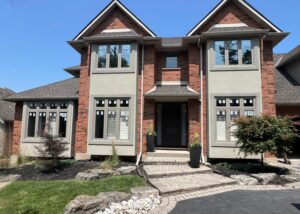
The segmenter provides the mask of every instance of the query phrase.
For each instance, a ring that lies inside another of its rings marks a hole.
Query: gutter
[[[201,159],[203,164],[205,164],[204,153],[204,138],[203,133],[204,135],[203,123],[204,125],[203,118],[204,115],[203,110],[203,66],[202,59],[203,61],[202,51],[201,38],[199,38],[198,43],[198,44],[200,51],[200,84],[201,82],[200,89],[201,104],[200,106],[201,110],[200,108],[201,113],[200,118],[200,126],[201,144],[202,148],[201,153]]]
[[[141,78],[141,92],[140,97],[141,101],[140,112],[141,117],[140,115],[140,152],[137,159],[136,164],[136,166],[138,166],[140,161],[142,157],[143,150],[142,146],[143,148],[143,107],[144,103],[143,101],[144,95],[143,97],[144,91],[144,42],[142,45],[142,61]]]

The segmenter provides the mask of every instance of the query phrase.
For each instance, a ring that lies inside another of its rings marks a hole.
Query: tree
[[[43,141],[42,145],[36,146],[37,151],[39,155],[39,156],[50,160],[46,161],[42,162],[42,163],[46,169],[45,171],[52,170],[53,170],[59,167],[59,159],[63,152],[67,151],[67,146],[61,140],[58,136],[54,136],[48,133],[44,133],[43,136]]]

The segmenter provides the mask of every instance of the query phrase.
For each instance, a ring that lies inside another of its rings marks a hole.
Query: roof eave
[[[266,35],[269,31],[270,30],[255,30],[251,31],[240,31],[222,32],[205,32],[201,34],[201,39],[206,39],[211,38],[222,37],[227,38],[225,37],[242,36],[262,36]]]
[[[75,97],[50,97],[46,98],[40,97],[37,98],[33,97],[29,98],[31,97],[23,98],[7,98],[3,99],[3,100],[11,102],[15,102],[28,101],[32,101],[36,100],[40,101],[41,100],[78,100],[78,96],[73,96]]]
[[[288,32],[283,32],[279,33],[273,32],[268,32],[268,33],[264,39],[267,41],[272,41],[273,47],[274,47],[287,37],[290,33]]]

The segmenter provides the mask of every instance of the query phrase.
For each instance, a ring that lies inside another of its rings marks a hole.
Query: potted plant
[[[195,132],[194,134],[193,141],[194,142],[190,143],[190,166],[193,168],[199,168],[200,166],[201,149],[202,150],[201,144],[199,140],[199,134]]]
[[[154,131],[152,126],[149,126],[147,129],[146,135],[147,145],[147,151],[150,152],[154,152],[155,144],[155,142],[156,132]]]

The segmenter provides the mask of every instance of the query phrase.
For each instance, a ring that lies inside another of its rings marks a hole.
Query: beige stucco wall
[[[261,114],[262,110],[262,106],[261,101],[262,97],[261,80],[260,58],[259,43],[259,39],[253,39],[253,50],[252,54],[254,63],[250,66],[237,66],[217,68],[214,64],[214,45],[213,41],[208,41],[207,48],[207,58],[208,62],[207,67],[207,86],[208,96],[207,100],[208,106],[208,128],[209,150],[209,158],[244,158],[244,154],[240,153],[234,142],[225,142],[220,143],[215,141],[215,134],[216,120],[215,116],[216,112],[215,107],[215,96],[223,96],[227,97],[234,96],[242,97],[251,96],[255,96],[256,100],[257,114]],[[246,157],[249,158],[259,158],[258,156]]]
[[[137,97],[137,66],[138,68],[137,59],[137,44],[132,43],[131,61],[130,68],[114,69],[97,69],[97,45],[94,45],[92,49],[91,65],[90,88],[90,95],[88,133],[88,155],[111,155],[112,151],[112,143],[115,144],[119,155],[126,156],[136,156],[136,127]],[[94,134],[95,98],[121,98],[123,97],[130,97],[129,128],[129,140],[116,140],[98,139],[94,139]]]

